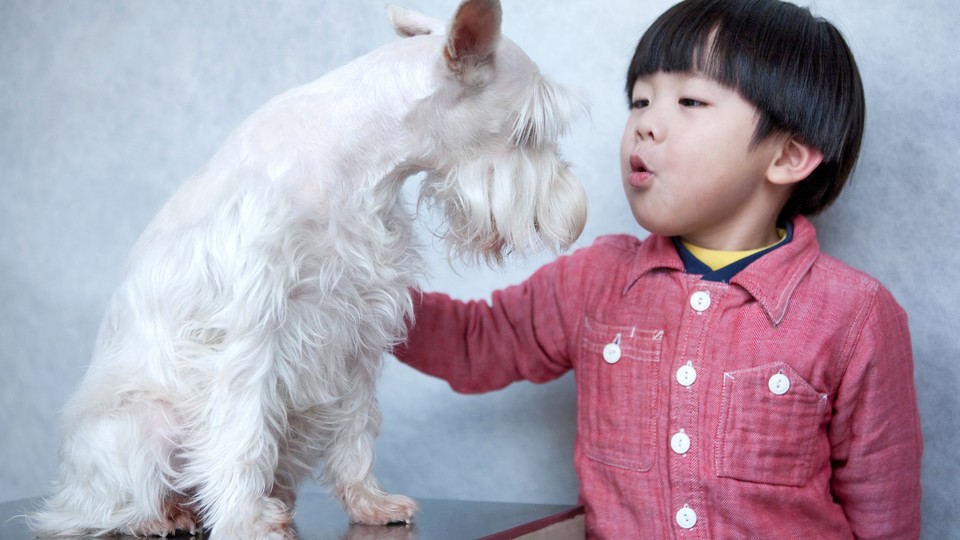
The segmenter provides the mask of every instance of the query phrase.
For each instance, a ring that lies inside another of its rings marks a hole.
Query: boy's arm
[[[830,433],[834,463],[833,494],[842,505],[858,538],[920,538],[920,475],[922,439],[913,375],[912,353],[906,315],[887,290],[880,286],[862,329],[852,344],[853,350],[838,391]]]
[[[410,327],[406,342],[393,350],[398,359],[425,373],[446,380],[454,390],[464,393],[478,393],[500,389],[517,380],[544,382],[557,378],[571,368],[567,344],[575,328],[580,306],[564,292],[564,263],[569,258],[565,257],[540,269],[524,283],[493,293],[491,303],[479,301],[461,302],[439,293],[413,293],[415,323]]]

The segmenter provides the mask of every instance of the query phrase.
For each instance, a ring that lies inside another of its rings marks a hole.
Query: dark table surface
[[[295,526],[299,540],[444,540],[505,539],[538,530],[549,525],[570,519],[582,513],[582,509],[576,506],[462,501],[431,499],[417,499],[420,509],[411,525],[382,527],[351,525],[341,507],[326,495],[319,493],[299,494],[295,518]],[[36,538],[19,516],[40,504],[40,499],[27,499],[0,504],[0,540],[24,540]]]

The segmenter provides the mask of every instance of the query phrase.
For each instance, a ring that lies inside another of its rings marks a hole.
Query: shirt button
[[[771,392],[776,395],[783,395],[790,389],[790,381],[788,377],[782,373],[778,373],[769,378],[768,386]]]
[[[711,300],[709,293],[705,291],[697,291],[690,296],[690,303],[694,310],[698,312],[702,312],[710,308]]]
[[[692,366],[692,362],[688,362],[686,365],[679,368],[676,374],[676,378],[679,384],[685,387],[690,387],[695,382],[697,375],[695,368]]]
[[[684,529],[692,529],[695,525],[697,520],[697,516],[694,510],[687,505],[683,505],[685,506],[679,510],[676,515],[676,520],[679,526]]]
[[[671,448],[676,454],[681,455],[687,453],[690,448],[691,444],[690,438],[682,430],[672,436],[670,443]]]
[[[609,343],[604,347],[602,352],[604,360],[609,364],[615,364],[620,360],[622,355],[622,351],[619,345],[615,343]]]

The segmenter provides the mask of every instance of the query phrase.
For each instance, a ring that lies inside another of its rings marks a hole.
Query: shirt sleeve
[[[456,300],[445,294],[414,291],[414,321],[409,329],[406,341],[393,351],[397,358],[420,371],[447,381],[454,390],[463,393],[480,393],[500,389],[520,379],[540,383],[558,378],[571,368],[569,344],[578,331],[583,291],[577,291],[573,281],[578,258],[574,254],[544,266],[525,282],[493,293],[491,302]]]
[[[920,477],[922,438],[913,375],[912,351],[906,315],[887,290],[879,286],[871,305],[866,306],[862,329],[854,333],[849,360],[838,391],[830,433],[834,468],[832,487],[834,496],[842,505],[857,538],[917,539],[920,534]]]

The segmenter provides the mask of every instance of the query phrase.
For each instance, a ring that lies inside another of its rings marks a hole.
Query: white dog
[[[104,319],[90,369],[64,412],[60,477],[55,493],[31,519],[38,533],[53,535],[124,533],[159,535],[205,527],[215,539],[294,538],[291,516],[298,484],[322,461],[322,477],[355,523],[379,524],[410,520],[417,507],[410,498],[383,493],[372,473],[374,440],[380,423],[374,392],[382,354],[403,340],[412,311],[410,291],[421,268],[400,189],[407,177],[424,171],[420,197],[441,209],[452,253],[498,263],[506,252],[566,247],[578,237],[586,218],[584,191],[558,155],[557,140],[581,105],[547,81],[518,46],[500,37],[500,4],[492,0],[466,0],[447,30],[442,23],[412,12],[390,7],[390,20],[403,39],[380,48],[318,80],[274,98],[242,124],[210,162],[175,194],[139,239]]]

